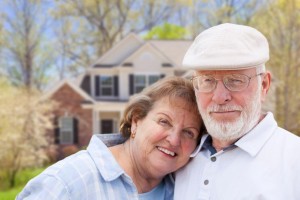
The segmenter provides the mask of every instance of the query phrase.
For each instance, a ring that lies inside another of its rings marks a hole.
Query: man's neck
[[[212,145],[216,150],[218,152],[228,147],[233,144],[236,140],[228,141],[224,141],[213,138],[212,139]]]

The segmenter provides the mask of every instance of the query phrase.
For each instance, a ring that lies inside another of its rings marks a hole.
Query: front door
[[[113,120],[107,119],[103,120],[101,120],[101,133],[104,134],[113,133]]]

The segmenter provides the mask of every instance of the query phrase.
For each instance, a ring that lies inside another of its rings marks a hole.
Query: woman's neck
[[[144,170],[140,167],[145,163],[138,163],[138,162],[134,156],[131,146],[130,139],[123,144],[117,145],[109,148],[117,161],[122,168],[123,168],[127,175],[129,175],[133,181],[138,191],[138,193],[145,193],[150,191],[154,188],[161,182],[162,178],[152,177],[148,175],[147,171]]]

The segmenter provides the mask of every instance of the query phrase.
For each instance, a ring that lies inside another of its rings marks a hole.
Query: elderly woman
[[[97,136],[93,136],[87,149],[70,156],[46,169],[46,170],[29,182],[18,196],[17,199],[88,199],[145,199],[158,200],[173,199],[173,179],[169,174],[177,170],[186,164],[189,160],[192,153],[199,142],[203,125],[202,120],[198,112],[193,88],[190,82],[182,78],[176,77],[169,77],[161,80],[131,98],[125,111],[123,119],[121,123],[120,130],[125,139],[124,143],[107,148]]]

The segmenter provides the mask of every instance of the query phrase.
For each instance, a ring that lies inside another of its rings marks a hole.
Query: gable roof
[[[69,80],[67,79],[65,79],[61,81],[48,91],[47,91],[43,97],[44,98],[46,99],[49,98],[55,93],[62,87],[66,84],[66,85],[70,86],[73,90],[81,96],[87,101],[92,101],[90,102],[95,103],[95,101],[84,91],[79,87],[73,83]]]
[[[144,51],[149,51],[155,54],[155,55],[163,60],[165,60],[170,63],[172,64],[176,64],[171,61],[173,60],[171,60],[163,54],[154,46],[149,43],[146,43],[143,45],[138,49],[134,52],[127,58],[122,62],[126,63],[128,59],[129,60],[131,60],[132,59],[139,54]]]
[[[186,40],[151,40],[148,42],[156,48],[170,60],[178,66],[181,66],[183,58],[187,50],[190,46],[192,43],[192,41]]]
[[[134,52],[141,46],[143,45],[144,41],[135,34],[133,33],[129,33],[125,38],[120,41],[104,54],[97,60],[96,61],[93,66],[96,66],[100,64],[108,66],[114,66],[119,64],[130,55]]]
[[[93,67],[101,66],[106,67],[113,67],[119,65],[132,56],[144,46],[150,45],[154,47],[161,56],[168,60],[172,63],[177,66],[181,66],[183,58],[187,50],[192,43],[192,40],[142,40],[139,36],[134,33],[129,33],[125,38],[120,41],[109,50],[103,55],[94,63]]]

